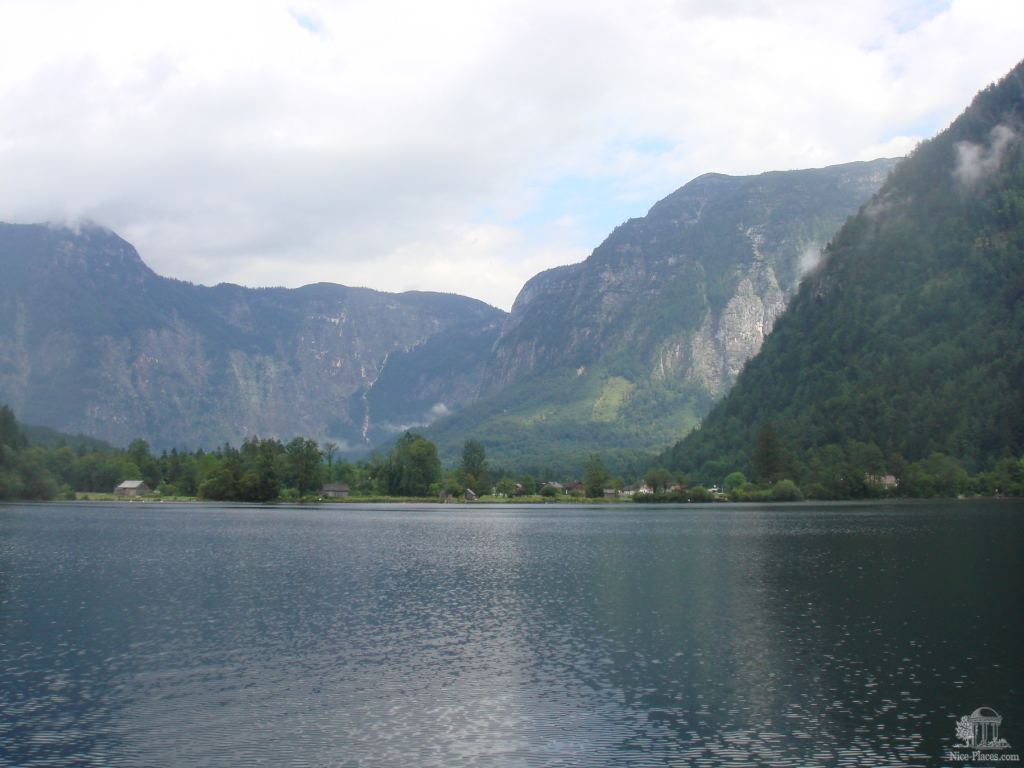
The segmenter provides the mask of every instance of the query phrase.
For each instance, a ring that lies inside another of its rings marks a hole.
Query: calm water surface
[[[954,722],[984,705],[1003,715],[1001,734],[1024,756],[1024,577],[1024,505],[1014,502],[639,508],[246,507],[154,504],[0,505],[0,764],[24,766],[353,766],[942,765],[955,741]]]

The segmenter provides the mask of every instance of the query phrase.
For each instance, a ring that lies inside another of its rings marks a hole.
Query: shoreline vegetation
[[[717,484],[690,481],[685,474],[654,466],[625,480],[610,473],[599,455],[591,455],[581,479],[521,475],[489,464],[483,443],[469,439],[456,466],[442,467],[435,444],[420,435],[406,432],[388,454],[373,454],[354,463],[338,457],[339,446],[298,437],[286,443],[273,439],[250,438],[237,448],[229,444],[212,451],[164,451],[157,457],[140,438],[122,450],[91,440],[55,434],[48,443],[31,444],[9,408],[0,405],[0,500],[79,500],[198,501],[310,503],[461,503],[465,504],[636,503],[779,502],[903,498],[1024,497],[1024,458],[1003,457],[994,468],[970,475],[955,458],[936,453],[913,463],[896,456],[884,461],[877,446],[852,442],[841,450],[821,452],[835,459],[825,464],[819,456],[809,465],[794,459],[774,433],[761,432],[750,462],[751,481],[742,470],[732,470]],[[142,480],[151,491],[129,500],[113,491],[124,480]]]
[[[458,505],[466,506],[479,505],[487,506],[500,505],[558,505],[577,504],[596,505],[630,503],[629,498],[590,498],[566,495],[551,498],[536,495],[516,497],[489,495],[484,495],[470,501],[464,498],[445,500],[433,497],[375,496],[351,496],[344,498],[331,498],[320,496],[309,496],[298,499],[285,500],[280,498],[262,502],[234,501],[230,503],[286,504],[341,506],[357,504]],[[135,497],[127,497],[112,493],[84,492],[74,492],[74,499],[52,499],[60,501],[94,501],[149,504],[158,503],[207,503],[213,500],[197,496],[179,496],[165,497],[158,493],[153,493]]]

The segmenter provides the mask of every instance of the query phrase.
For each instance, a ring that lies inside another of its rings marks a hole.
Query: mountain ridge
[[[130,244],[108,230],[87,226],[77,231],[43,225],[0,225],[0,262],[6,279],[0,289],[0,396],[27,422],[89,434],[122,444],[140,434],[158,446],[215,444],[256,434],[284,437],[300,433],[364,448],[376,440],[374,415],[368,413],[364,393],[371,389],[390,353],[415,347],[435,335],[451,332],[464,336],[495,334],[504,313],[472,298],[425,292],[395,294],[325,283],[297,288],[247,288],[227,283],[206,287],[155,275]]]
[[[100,227],[85,225],[76,230],[46,225],[0,225],[0,264],[12,277],[0,290],[0,396],[26,421],[123,444],[140,434],[158,447],[212,445],[256,435],[286,438],[299,432],[358,452],[367,450],[410,428],[427,429],[450,460],[467,438],[483,438],[496,460],[510,465],[535,452],[543,464],[566,452],[577,465],[588,452],[609,448],[624,462],[665,445],[695,425],[758,347],[795,288],[804,259],[879,185],[894,161],[883,159],[801,171],[775,171],[747,177],[705,173],[613,230],[584,262],[547,269],[524,284],[510,314],[459,295],[414,291],[397,294],[321,282],[295,288],[200,285],[156,275],[127,241]]]
[[[745,361],[755,352],[794,291],[802,270],[837,228],[880,185],[894,160],[881,159],[813,169],[769,172],[752,176],[703,174],[653,205],[646,216],[633,218],[615,228],[584,262],[543,271],[526,282],[504,323],[483,378],[480,401],[426,429],[447,457],[456,456],[463,439],[479,439],[502,464],[537,468],[573,455],[565,471],[578,471],[591,451],[609,454],[617,464],[627,463],[688,431],[730,385]]]

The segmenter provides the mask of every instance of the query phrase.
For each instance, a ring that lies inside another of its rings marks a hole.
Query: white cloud
[[[580,259],[615,225],[701,172],[750,173],[903,153],[954,117],[976,91],[1017,63],[1024,24],[1024,4],[1014,0],[959,0],[948,5],[917,0],[827,4],[805,0],[762,2],[522,0],[413,2],[238,0],[135,3],[100,0],[4,0],[0,19],[0,221],[88,217],[114,228],[135,243],[157,272],[195,281],[294,285],[323,279],[384,289],[456,290],[508,308],[522,281],[540,269]]]
[[[998,125],[991,130],[989,146],[982,146],[966,140],[956,143],[957,161],[954,175],[962,185],[970,187],[999,169],[1007,149],[1019,140],[1019,136],[1010,126]]]
[[[798,262],[798,268],[801,278],[814,269],[821,263],[822,252],[820,247],[806,246],[802,252]]]

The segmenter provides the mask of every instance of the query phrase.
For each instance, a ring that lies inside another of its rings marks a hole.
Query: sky
[[[0,222],[91,222],[111,228],[136,246],[144,260],[159,274],[200,283],[291,287],[325,281],[392,291],[429,290],[466,294],[507,310],[525,281],[541,270],[582,260],[618,225],[703,172],[751,174],[904,154],[957,117],[977,91],[1003,75],[1024,56],[1024,3],[1020,0],[859,0],[855,3],[823,3],[818,0],[495,0],[322,0],[0,0]]]

